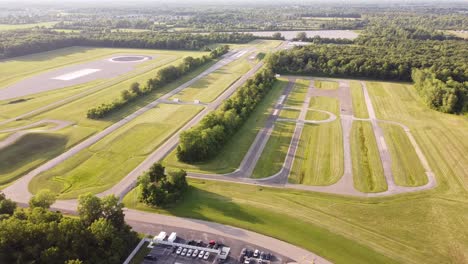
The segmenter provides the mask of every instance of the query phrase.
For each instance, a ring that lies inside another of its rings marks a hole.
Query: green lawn
[[[275,173],[279,172],[282,167],[285,160],[286,156],[296,124],[288,122],[276,122],[274,129],[271,135],[253,172],[252,178],[263,178],[274,175]]]
[[[365,101],[364,96],[360,82],[356,81],[350,81],[351,96],[352,94],[353,112],[354,116],[358,118],[369,118],[368,112],[367,111],[367,107]]]
[[[423,167],[408,137],[404,131],[400,126],[381,122],[378,124],[384,131],[385,140],[390,152],[392,161],[392,171],[395,182],[397,185],[406,186],[418,186],[426,184],[428,180]]]
[[[370,122],[360,121],[354,121],[352,126],[351,137],[351,150],[353,169],[354,186],[360,191],[365,192],[381,192],[387,190],[387,184],[384,175],[379,153],[374,135],[372,126]]]
[[[178,98],[183,101],[190,101],[199,100],[202,102],[211,102],[224,92],[228,87],[236,81],[251,68],[249,63],[244,59],[240,59],[225,66],[206,76],[195,83],[172,97],[173,98]]]
[[[30,185],[30,189],[34,193],[41,189],[49,189],[58,194],[61,199],[75,198],[84,193],[91,192],[95,194],[103,191],[111,187],[124,177],[139,164],[168,138],[202,109],[202,106],[176,105],[162,105],[150,110],[111,134],[52,169],[34,178]]]
[[[315,84],[314,82],[315,88],[329,90],[333,90],[338,89],[339,85],[338,82],[334,81],[327,81],[319,80],[315,80]]]
[[[310,81],[302,79],[297,79],[295,85],[293,89],[287,98],[285,104],[285,106],[294,107],[302,107],[304,101],[306,97]]]
[[[279,114],[279,118],[296,119],[298,119],[300,114],[300,110],[292,109],[282,109]]]
[[[310,120],[317,121],[326,120],[331,117],[330,116],[329,114],[312,110],[308,110],[306,116],[306,120]]]
[[[83,134],[92,132],[90,129],[69,127],[63,130],[59,133],[35,133],[25,135],[12,145],[3,148],[0,152],[0,185],[7,184],[25,174],[39,165],[58,155],[66,149],[77,143],[83,136]]]
[[[163,162],[164,165],[171,168],[181,168],[189,171],[209,173],[228,173],[236,170],[239,166],[258,133],[264,126],[267,118],[271,114],[279,96],[286,86],[288,82],[283,79],[279,79],[268,94],[260,103],[244,124],[225,146],[215,158],[206,162],[193,164],[189,164],[178,161],[174,150],[165,158]]]
[[[290,183],[299,183],[309,185],[329,185],[338,181],[342,176],[344,171],[343,162],[343,148],[341,124],[339,120],[318,125],[307,124],[304,126],[289,179]]]
[[[339,116],[340,110],[339,100],[334,98],[322,96],[314,96],[316,97],[312,97],[309,106],[309,108],[327,111],[333,113],[337,116]]]
[[[50,28],[56,24],[58,22],[40,22],[42,23],[24,24],[0,24],[0,31],[14,30],[21,29],[28,29],[38,27],[43,27]]]

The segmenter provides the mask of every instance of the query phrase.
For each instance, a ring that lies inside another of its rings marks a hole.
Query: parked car
[[[157,259],[157,257],[153,255],[149,254],[145,256],[144,259],[147,260],[152,260],[156,261]]]
[[[246,254],[249,258],[253,256],[253,251],[249,250],[248,251],[247,249]]]
[[[247,257],[244,262],[244,264],[249,264],[250,262],[250,261]]]
[[[260,259],[265,260],[266,255],[265,254],[263,251],[260,253]]]
[[[204,260],[208,260],[208,259],[210,255],[210,253],[209,252],[205,252],[205,254],[203,258]]]
[[[192,255],[193,258],[194,256],[194,258],[198,256],[199,250],[197,249],[195,249]]]
[[[190,257],[192,255],[193,251],[193,249],[189,249],[187,253],[187,256]]]
[[[187,254],[187,248],[184,248],[182,251],[181,255],[184,256]]]
[[[247,249],[245,248],[244,247],[241,251],[241,255],[246,255]]]
[[[258,262],[256,263],[261,264],[263,263],[263,260],[262,259],[258,259]]]
[[[176,254],[180,255],[182,251],[182,247],[178,247],[177,251],[176,249]]]
[[[266,260],[270,260],[271,258],[271,254],[270,253],[266,253]]]
[[[198,258],[203,258],[203,257],[205,253],[205,251],[201,250],[198,255]]]
[[[259,257],[259,253],[260,253],[258,249],[256,249],[253,254],[253,258],[254,256],[255,258]]]

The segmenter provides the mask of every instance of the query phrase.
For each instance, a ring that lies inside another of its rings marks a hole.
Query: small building
[[[178,103],[179,102],[179,98],[175,98],[174,97],[173,102]]]
[[[172,232],[170,236],[168,237],[168,241],[172,243],[176,241],[175,240],[177,239],[177,234],[176,232]]]
[[[159,242],[164,240],[166,237],[167,233],[163,231],[161,232],[156,236],[153,239],[153,241]]]
[[[200,100],[194,100],[195,105],[196,104],[200,104]]]

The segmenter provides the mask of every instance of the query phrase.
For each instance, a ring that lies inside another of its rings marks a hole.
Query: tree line
[[[190,163],[204,161],[209,159],[215,156],[232,136],[245,122],[255,108],[273,86],[276,79],[273,72],[270,68],[265,68],[250,79],[239,89],[235,95],[225,101],[221,107],[205,116],[196,127],[192,128],[181,133],[180,140],[177,150],[177,156],[179,160]]]
[[[117,99],[110,103],[103,103],[96,107],[90,108],[87,112],[87,118],[94,119],[99,119],[103,118],[127,105],[136,99],[147,95],[153,91],[168,84],[169,83],[176,80],[192,71],[225,54],[229,51],[229,46],[224,45],[216,48],[211,51],[209,56],[205,55],[199,58],[194,58],[190,56],[184,58],[182,62],[177,66],[167,66],[158,71],[156,77],[148,79],[146,85],[142,89],[139,83],[135,82],[130,85],[129,89],[122,91],[119,99]]]
[[[375,78],[376,79],[406,81],[415,81],[417,90],[426,101],[429,106],[437,110],[449,113],[458,113],[466,111],[468,102],[468,46],[466,41],[452,38],[439,38],[430,34],[431,30],[411,29],[401,26],[375,23],[355,40],[353,45],[317,45],[313,44],[303,47],[299,47],[286,51],[281,51],[270,56],[267,60],[275,72],[295,74],[307,74],[333,76]],[[429,69],[422,72],[413,69]]]
[[[41,191],[30,200],[30,208],[18,208],[16,204],[0,193],[0,263],[74,264],[85,263],[98,263],[111,264],[122,263],[138,242],[137,234],[124,222],[123,205],[116,196],[108,196],[101,199],[92,195],[84,195],[79,198],[78,213],[78,218],[67,217],[58,212],[53,212],[48,209],[55,201],[55,196],[48,191]]]
[[[138,182],[138,186],[140,189],[139,196],[139,200],[150,206],[157,207],[167,207],[179,201],[188,188],[188,184],[186,179],[187,173],[183,170],[173,171],[166,174],[165,169],[160,163],[155,163],[146,174],[139,177]]]
[[[59,32],[48,29],[30,29],[26,30],[0,31],[0,59],[4,58],[8,58],[74,46],[86,46],[101,47],[124,48],[159,49],[192,50],[201,50],[212,44],[221,43],[248,43],[256,38],[250,34],[234,33],[230,34],[226,33],[198,34],[168,34],[152,32],[144,32],[140,33],[130,32],[119,32],[107,33],[103,32],[93,33],[71,33]]]

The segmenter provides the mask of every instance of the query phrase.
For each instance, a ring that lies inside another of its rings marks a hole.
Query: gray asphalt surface
[[[136,56],[132,54],[121,54],[106,58],[86,63],[69,66],[39,74],[25,79],[4,88],[0,90],[0,100],[8,100],[19,97],[31,95],[42,92],[68,87],[89,82],[94,80],[101,79],[113,78],[133,70],[141,61],[121,63],[123,62],[111,62],[109,59],[113,57],[122,56]],[[84,69],[98,69],[99,71],[77,78],[70,80],[59,80],[54,78],[78,71]]]

